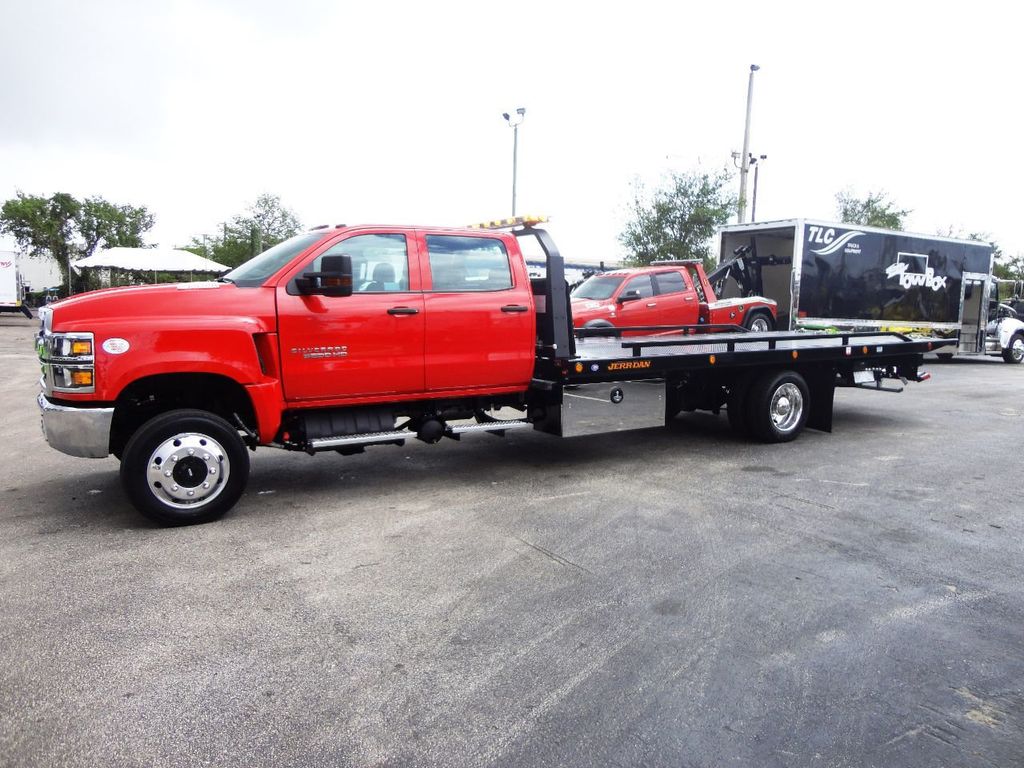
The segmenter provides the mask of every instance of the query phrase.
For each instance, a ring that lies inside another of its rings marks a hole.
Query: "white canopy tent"
[[[230,270],[229,267],[187,251],[167,248],[148,248],[114,247],[102,250],[86,258],[77,260],[72,264],[76,268],[109,268],[139,271],[190,273],[195,272],[221,274]]]

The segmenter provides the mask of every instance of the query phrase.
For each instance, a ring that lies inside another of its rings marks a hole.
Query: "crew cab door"
[[[645,273],[631,278],[624,283],[616,298],[617,306],[617,326],[648,326],[660,324],[657,298],[654,294],[654,288],[651,274]],[[621,301],[628,294],[640,297]]]
[[[424,305],[415,240],[410,233],[397,230],[352,233],[329,243],[312,259],[289,274],[277,289],[280,346],[284,389],[286,400],[326,400],[422,392],[424,385]],[[353,292],[351,296],[299,295],[293,279],[305,272],[319,271],[323,255],[348,254],[353,260]]]
[[[685,275],[679,269],[654,273],[657,303],[657,324],[677,326],[684,325],[696,325],[699,320],[699,303],[696,292]]]
[[[499,234],[461,235],[423,230],[418,233],[425,293],[425,388],[430,392],[488,388],[495,389],[525,388],[531,379],[534,365],[536,330],[533,298],[524,262],[518,250]]]

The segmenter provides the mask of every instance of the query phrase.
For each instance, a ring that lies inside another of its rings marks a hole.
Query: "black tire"
[[[219,518],[238,501],[246,487],[249,471],[248,452],[237,430],[221,417],[204,411],[181,409],[161,414],[144,423],[130,438],[124,449],[120,473],[121,481],[127,495],[137,510],[150,519],[165,525],[181,525],[203,523]]]
[[[744,322],[744,327],[753,332],[765,332],[774,330],[774,323],[770,313],[762,310],[756,310],[749,313]]]
[[[945,352],[936,353],[938,359],[944,361],[948,361],[953,359],[955,353]]]
[[[750,387],[750,377],[741,375],[731,386],[726,404],[726,410],[729,424],[734,434],[740,437],[749,437],[750,433],[749,423],[747,417],[747,400]]]
[[[603,335],[613,336],[617,334],[616,327],[610,322],[606,320],[597,319],[586,322],[581,328],[592,331],[602,331],[594,336],[605,336]]]
[[[803,377],[797,372],[784,370],[765,373],[754,381],[747,396],[746,418],[752,435],[763,442],[772,443],[788,442],[796,438],[806,425],[810,408],[809,390]]]
[[[1016,333],[1011,338],[1007,348],[1002,351],[1002,356],[1004,361],[1011,364],[1018,364],[1024,361],[1024,334]]]

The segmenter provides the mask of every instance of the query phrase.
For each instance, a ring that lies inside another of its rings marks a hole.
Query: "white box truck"
[[[708,276],[720,297],[760,295],[778,302],[778,327],[789,330],[835,328],[845,330],[881,330],[958,339],[957,353],[968,355],[1001,355],[1008,362],[1018,363],[1024,360],[1024,322],[1010,304],[1000,303],[998,281],[993,277],[994,253],[989,243],[804,219],[728,225],[718,232],[719,267]]]
[[[29,308],[24,304],[24,286],[22,282],[15,253],[8,251],[0,251],[0,313],[11,312],[19,312],[30,318],[32,314]]]

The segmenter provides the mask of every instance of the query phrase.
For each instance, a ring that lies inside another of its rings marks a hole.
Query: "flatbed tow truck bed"
[[[582,372],[571,366],[566,379],[567,383],[619,377],[623,372],[634,378],[639,370],[649,370],[653,375],[671,371],[704,369],[716,365],[721,368],[775,363],[845,361],[879,364],[909,355],[919,355],[956,342],[952,340],[915,340],[897,333],[866,332],[837,334],[776,332],[754,333],[747,332],[688,335],[662,333],[655,335],[615,338],[597,336],[577,338],[572,362],[583,365]]]
[[[527,227],[513,232],[518,237],[534,236],[547,256],[547,275],[532,285],[537,305],[538,345],[534,376],[527,399],[528,417],[523,421],[538,430],[564,437],[664,426],[681,412],[704,410],[717,414],[724,408],[736,433],[770,443],[791,441],[806,427],[831,432],[834,391],[839,386],[899,393],[908,381],[924,382],[930,375],[919,370],[924,354],[956,342],[952,340],[916,340],[894,332],[749,332],[733,326],[638,327],[607,329],[574,329],[566,291],[562,258],[546,230]]]

